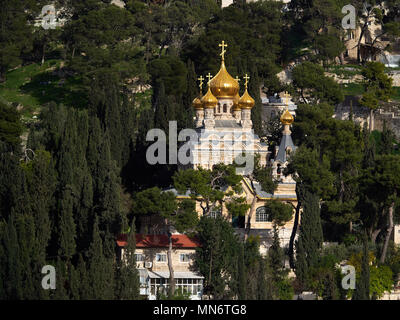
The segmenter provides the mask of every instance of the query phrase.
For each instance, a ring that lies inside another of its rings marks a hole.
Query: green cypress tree
[[[246,270],[244,260],[244,250],[243,245],[241,242],[238,247],[238,299],[241,300],[245,300],[247,297],[247,290],[246,285],[247,287]]]
[[[139,108],[134,105],[138,103],[134,100],[132,101],[124,94],[121,110],[121,117],[122,133],[123,144],[121,148],[121,161],[119,165],[120,168],[123,169],[128,166],[129,166],[128,161],[132,158],[134,151],[136,135],[137,135],[138,125]],[[121,175],[124,180],[124,172],[122,172]],[[142,106],[140,106],[140,111],[142,111]]]
[[[369,291],[370,283],[370,274],[369,259],[368,242],[368,238],[366,232],[365,233],[363,237],[363,253],[362,260],[361,273],[359,279],[356,284],[356,288],[352,298],[352,300],[370,300],[370,295]]]
[[[272,272],[272,277],[275,284],[277,284],[282,278],[284,266],[284,254],[283,250],[280,245],[278,226],[275,223],[273,226],[273,241],[271,246],[268,251],[268,256],[270,265]]]
[[[233,298],[237,293],[237,263],[238,259],[237,252],[237,248],[239,241],[230,223],[222,217],[212,218],[204,216],[200,219],[199,228],[199,239],[202,245],[196,251],[195,266],[205,278],[205,294],[210,294],[215,300]]]
[[[304,198],[303,211],[301,217],[300,233],[296,248],[297,253],[296,262],[296,276],[307,289],[310,285],[309,280],[309,276],[318,263],[320,254],[319,252],[322,246],[323,238],[321,221],[320,216],[319,198],[318,195],[306,191]]]
[[[119,263],[119,269],[117,272],[117,279],[116,298],[124,300],[135,300],[139,298],[139,291],[140,285],[139,280],[139,276],[138,272],[136,268],[135,249],[135,236],[134,223],[132,223],[131,229],[128,235],[128,241],[127,245],[124,249],[124,255]]]
[[[187,78],[187,89],[184,95],[183,103],[185,119],[186,120],[182,127],[187,128],[194,128],[194,123],[193,119],[194,117],[194,111],[192,106],[192,102],[195,97],[199,95],[199,88],[197,85],[197,77],[194,64],[191,59],[188,59],[187,64],[187,71],[188,69]]]
[[[18,211],[16,218],[16,225],[19,247],[19,258],[22,266],[23,288],[23,294],[22,299],[26,299],[30,300],[39,298],[41,289],[35,284],[40,282],[41,277],[40,272],[42,266],[38,266],[38,260],[36,248],[37,244],[35,232],[35,226],[33,217],[27,214],[20,214]]]
[[[111,159],[109,138],[107,133],[105,132],[103,142],[98,146],[99,152],[97,166],[97,172],[96,176],[97,180],[97,189],[96,189],[94,201],[97,205],[95,212],[99,219],[99,227],[104,235],[104,255],[108,258],[112,257],[115,253],[115,234],[121,233],[121,230],[126,229],[126,218],[121,209],[120,197],[121,191],[120,180],[117,173],[118,171],[116,163]]]
[[[67,279],[67,269],[66,264],[62,259],[58,258],[57,257],[56,266],[56,288],[52,296],[52,299],[57,300],[69,300],[68,287],[67,289],[68,284]]]
[[[22,166],[25,170],[29,195],[29,199],[31,211],[34,218],[37,243],[38,257],[43,263],[46,258],[46,251],[51,235],[51,230],[50,211],[54,209],[54,192],[56,188],[56,173],[54,169],[54,163],[49,152],[42,150],[37,150],[34,159],[26,164],[22,164]]]
[[[33,299],[39,297],[38,287],[34,285],[35,280],[38,280],[40,270],[37,264],[40,260],[37,240],[35,232],[35,225],[34,218],[31,213],[32,209],[29,199],[28,187],[23,170],[19,169],[20,176],[20,180],[16,180],[17,186],[18,186],[17,190],[15,206],[11,210],[11,214],[15,214],[15,219],[14,221],[17,234],[17,242],[19,247],[18,258],[21,265],[23,285],[22,297],[19,299]]]
[[[309,283],[310,272],[309,271],[308,264],[306,258],[306,251],[304,245],[304,241],[301,237],[295,242],[296,252],[295,271],[296,277],[302,289],[304,289],[307,287],[307,283]]]
[[[249,93],[255,101],[255,105],[251,110],[251,118],[253,125],[254,133],[260,136],[264,135],[263,134],[262,121],[262,104],[260,94],[260,88],[261,82],[258,76],[257,66],[252,66],[250,72],[249,89]]]
[[[79,271],[72,265],[71,264],[69,271],[69,287],[70,295],[72,300],[79,300],[80,298],[79,286],[82,284],[80,284]]]
[[[15,152],[19,153],[21,146],[21,139],[20,137],[22,133],[23,128],[20,119],[20,115],[16,108],[12,106],[7,105],[0,101],[0,141],[5,142],[9,150]]]
[[[257,274],[257,289],[256,294],[257,292],[256,299],[259,300],[265,300],[272,299],[272,297],[270,287],[270,283],[267,282],[267,273],[268,269],[266,264],[268,263],[262,258],[258,261],[259,268],[259,272]]]
[[[91,243],[88,254],[89,254],[89,281],[92,287],[90,299],[97,299],[101,300],[106,299],[112,299],[114,296],[113,287],[114,289],[114,274],[113,270],[112,259],[104,256],[103,242],[100,235],[99,224],[97,216],[94,221],[93,230],[92,243]]]
[[[71,260],[76,251],[76,226],[73,217],[73,196],[70,190],[65,190],[62,195],[62,200],[61,198],[59,207],[60,211],[59,224],[58,250],[58,254],[62,259]]]
[[[323,300],[337,300],[338,298],[338,290],[337,286],[334,271],[333,273],[330,269],[329,272],[328,270],[324,276],[323,282],[323,286],[322,295]]]
[[[181,127],[185,120],[183,115],[182,117],[183,110],[183,106],[182,103],[179,98],[171,95],[168,95],[166,99],[165,109],[166,111],[166,118],[167,122],[166,123],[167,127],[166,128],[169,128],[169,121],[177,121],[178,127],[178,128]],[[168,136],[169,131],[168,130],[164,130]]]
[[[20,251],[18,237],[16,227],[15,214],[12,213],[9,217],[7,224],[3,242],[4,246],[4,251],[7,257],[3,279],[5,286],[4,295],[5,299],[22,299],[24,294],[23,277],[23,269],[22,262],[20,258]]]
[[[77,268],[76,268],[79,274],[79,278],[80,282],[79,287],[79,293],[80,299],[88,299],[90,298],[91,290],[90,278],[88,273],[87,264],[83,258],[81,254],[79,254]]]
[[[394,148],[394,144],[393,144],[395,137],[393,133],[387,125],[386,120],[384,120],[383,125],[383,129],[381,135],[381,148],[380,153],[383,154],[392,154]]]
[[[169,107],[166,94],[165,93],[165,87],[163,82],[161,82],[155,89],[153,102],[154,110],[154,124],[155,128],[158,128],[164,131],[164,132],[168,132],[169,125],[168,124],[168,115],[167,117]]]
[[[8,226],[6,222],[1,220],[0,225],[0,299],[4,301],[7,297],[6,293],[7,269],[8,258],[6,255],[5,246],[4,248],[5,241],[6,229]]]

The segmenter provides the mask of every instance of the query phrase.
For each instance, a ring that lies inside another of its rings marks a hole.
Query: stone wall
[[[349,101],[352,100],[353,102],[353,107],[352,105],[353,113],[353,121],[357,123],[362,127],[363,127],[365,123],[369,124],[369,109],[365,107],[360,106],[357,101],[358,97],[352,97],[350,98],[346,97],[345,101],[337,106],[336,105],[334,117],[335,118],[342,120],[348,120],[350,115],[350,106]]]
[[[387,111],[382,110],[378,110],[375,114],[375,124],[374,129],[382,131],[383,129],[384,122],[386,122],[386,124],[394,133],[396,137],[400,139],[400,108],[396,110],[396,109],[393,108]]]
[[[370,113],[368,108],[360,106],[358,102],[359,97],[355,97],[347,96],[344,102],[335,107],[335,112],[334,117],[338,119],[345,120],[349,119],[350,111],[350,102],[352,102],[353,116],[353,120],[358,123],[362,128],[365,122],[369,126],[369,119]],[[374,120],[374,129],[382,131],[384,122],[386,122],[386,124],[394,133],[399,140],[400,138],[400,105],[394,105],[390,106],[386,106],[383,108],[375,111]]]
[[[396,87],[400,87],[400,70],[396,70],[388,72],[388,76],[392,78],[393,80],[393,81],[392,85]]]
[[[339,75],[335,73],[329,72],[325,72],[324,74],[332,78],[338,83],[342,84],[355,83],[362,83],[363,77],[362,75],[358,74],[351,76],[345,76]],[[388,76],[393,79],[393,81],[392,85],[395,87],[400,87],[400,70],[394,70],[386,73]],[[280,78],[280,80],[284,79],[284,71],[283,71],[276,75]]]

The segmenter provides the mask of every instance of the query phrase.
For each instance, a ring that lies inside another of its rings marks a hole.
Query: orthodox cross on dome
[[[229,46],[224,42],[224,40],[221,41],[223,42],[219,44],[219,47],[222,47],[220,55],[221,55],[222,59],[223,62],[224,60],[224,55],[226,52],[225,47]]]
[[[208,79],[207,85],[208,83],[208,86],[211,80],[212,76],[209,72],[206,76]]]
[[[201,81],[200,82],[199,84],[200,92],[202,92],[203,80],[205,80],[201,75],[197,80]]]
[[[243,78],[245,79],[245,84],[244,84],[246,89],[247,89],[248,81],[250,78],[247,74],[247,72]]]
[[[240,79],[237,75],[235,79],[239,84]]]

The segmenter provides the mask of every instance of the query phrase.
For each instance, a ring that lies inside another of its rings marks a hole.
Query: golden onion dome
[[[246,87],[244,94],[240,98],[238,103],[240,108],[243,109],[250,109],[254,106],[255,102],[255,101],[248,93],[247,88]]]
[[[218,103],[218,101],[217,99],[212,93],[209,85],[207,93],[201,98],[201,102],[204,108],[208,108],[212,109],[216,107]]]
[[[210,83],[210,87],[213,94],[216,98],[232,98],[238,93],[239,89],[239,84],[227,71],[225,65],[224,60],[222,60],[220,69],[216,76],[211,79]]]
[[[280,118],[281,123],[285,125],[289,125],[293,123],[294,122],[294,118],[290,113],[287,108],[286,110],[282,115]]]
[[[200,96],[198,96],[193,100],[192,105],[192,107],[195,109],[203,109],[203,105],[201,101]]]
[[[234,96],[233,101],[233,110],[235,111],[240,110],[239,102],[240,98],[239,93],[238,93]]]

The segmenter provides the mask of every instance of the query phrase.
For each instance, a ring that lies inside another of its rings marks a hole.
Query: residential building
[[[167,258],[169,242],[167,234],[150,235],[136,234],[136,245],[135,256],[140,278],[140,294],[150,300],[155,300],[161,294],[166,295],[168,292],[170,275],[168,265],[168,258]],[[172,234],[172,241],[173,248],[172,253],[172,261],[176,285],[176,289],[189,294],[191,300],[200,300],[203,292],[203,281],[204,277],[197,273],[193,268],[193,261],[196,249],[200,245],[197,241],[183,234]],[[121,257],[124,257],[125,246],[127,245],[127,235],[123,234],[118,237],[117,244],[121,251]]]

